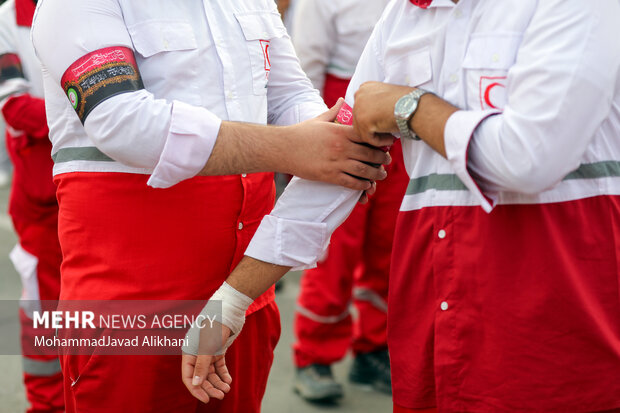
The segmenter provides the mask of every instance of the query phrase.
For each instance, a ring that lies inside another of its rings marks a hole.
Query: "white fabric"
[[[14,0],[9,0],[0,7],[0,55],[11,53],[17,54],[20,58],[25,79],[14,78],[0,83],[0,100],[16,93],[29,93],[33,96],[43,98],[43,82],[38,60],[36,59],[30,38],[30,31],[29,27],[17,26],[15,12],[15,4]]]
[[[294,30],[292,35],[295,48],[303,69],[311,80],[315,88],[322,92],[326,73],[345,79],[350,79],[353,74],[362,50],[382,12],[390,0],[374,0],[370,1],[348,0],[335,1],[331,0],[297,0],[294,13]]]
[[[9,254],[9,257],[21,279],[22,285],[22,293],[20,299],[20,306],[29,318],[33,318],[33,312],[41,310],[38,273],[37,271],[39,259],[25,250],[18,242]]]
[[[568,201],[600,195],[620,195],[620,177],[614,172],[562,180],[581,165],[594,165],[620,161],[620,45],[617,41],[617,23],[620,19],[620,4],[615,0],[603,0],[594,2],[545,0],[460,0],[457,5],[448,0],[435,0],[428,9],[421,9],[408,1],[394,0],[387,7],[363,52],[347,93],[347,102],[352,105],[354,93],[363,82],[372,80],[425,88],[464,110],[454,113],[446,125],[445,140],[449,160],[443,158],[422,141],[402,141],[406,169],[412,181],[401,206],[404,212],[432,206],[481,206],[488,212],[497,204],[532,204]],[[329,235],[336,227],[321,218],[321,207],[305,208],[310,196],[300,188],[290,189],[286,205],[278,204],[272,214],[287,217],[291,227],[296,219],[301,222],[326,222]],[[354,205],[350,198],[332,210],[339,191],[312,192],[313,205],[318,203],[344,217]],[[263,261],[277,263],[279,257],[288,253],[255,248],[247,254]],[[271,242],[276,237],[271,228],[260,226],[253,242]],[[414,190],[415,186],[436,178],[444,184]],[[280,248],[293,251],[304,249],[304,245],[293,242]],[[326,232],[322,229],[314,235],[318,240]]]
[[[242,329],[245,322],[245,313],[254,300],[238,291],[227,283],[225,281],[222,286],[215,292],[200,314],[206,321],[202,328],[211,327],[208,318],[212,311],[213,303],[217,301],[221,301],[221,323],[230,329],[232,333],[222,348],[213,349],[216,354],[223,354],[236,338]],[[188,354],[198,355],[199,350],[200,334],[201,328],[194,324],[187,333],[186,338],[186,345],[183,346],[183,351]]]
[[[189,0],[181,3],[162,0],[152,0],[147,3],[131,0],[45,0],[38,3],[32,34],[34,45],[42,64],[48,116],[54,155],[63,149],[95,147],[114,160],[100,161],[77,159],[55,163],[54,174],[78,171],[152,173],[150,182],[153,186],[166,187],[199,172],[210,156],[222,120],[283,125],[312,117],[324,111],[325,106],[301,69],[274,3],[269,0]],[[88,116],[83,127],[60,86],[60,78],[68,67],[79,58],[93,51],[109,46],[123,46],[133,49],[146,90],[117,95],[98,105]]]
[[[343,188],[339,186],[308,181],[297,178],[293,178],[279,199],[270,215],[264,217],[246,251],[245,255],[264,261],[284,266],[289,266],[296,270],[311,268],[315,266],[318,259],[324,255],[327,249],[331,232],[343,222],[348,216],[360,197],[362,192]]]

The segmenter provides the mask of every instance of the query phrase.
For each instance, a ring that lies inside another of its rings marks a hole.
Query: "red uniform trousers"
[[[386,336],[388,277],[396,217],[408,180],[404,167],[400,142],[396,141],[390,152],[394,161],[387,168],[388,178],[378,184],[376,192],[365,205],[358,204],[347,219],[332,235],[327,258],[318,264],[317,268],[304,272],[294,325],[297,341],[293,346],[295,363],[299,368],[312,364],[331,364],[343,358],[350,347],[356,354],[385,349],[387,345]],[[353,323],[349,308],[352,296],[358,312],[358,319]]]
[[[116,173],[80,173],[58,174],[59,231],[63,254],[61,299],[113,300],[128,299],[205,300],[218,288],[241,258],[261,219],[274,205],[273,174],[252,174],[247,176],[199,177],[184,181],[169,189],[153,189],[146,185],[147,175]],[[280,331],[279,316],[271,288],[250,307],[245,328],[226,355],[234,380],[231,391],[222,402],[212,401],[206,406],[194,399],[182,383],[180,373],[180,356],[159,356],[63,355],[61,359],[65,378],[65,395],[68,412],[258,412]]]
[[[43,100],[26,94],[9,98],[3,107],[2,112],[8,126],[6,133],[6,141],[8,152],[14,166],[13,178],[9,203],[9,211],[19,242],[11,254],[11,258],[22,280],[23,290],[22,297],[24,306],[29,307],[41,300],[58,300],[60,286],[60,267],[62,259],[57,230],[58,208],[52,176],[51,144],[49,141]],[[64,412],[62,377],[58,358],[54,356],[33,355],[24,353],[22,366],[27,399],[30,403],[29,413],[41,412]],[[32,328],[32,321],[26,311],[20,309],[20,317],[22,342],[32,341],[35,333]]]

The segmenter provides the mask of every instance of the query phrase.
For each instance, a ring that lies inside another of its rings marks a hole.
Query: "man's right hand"
[[[383,167],[376,168],[366,163],[386,165],[391,162],[390,156],[378,148],[374,148],[363,145],[363,141],[356,135],[352,127],[333,123],[344,101],[340,99],[332,108],[316,118],[288,127],[290,131],[290,151],[289,168],[292,174],[306,179],[331,183],[357,190],[369,190],[372,186],[372,181],[383,180],[387,175]],[[380,142],[381,146],[390,146],[393,142],[393,137],[389,135],[378,138],[385,141]]]

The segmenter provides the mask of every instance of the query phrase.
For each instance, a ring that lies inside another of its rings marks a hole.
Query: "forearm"
[[[226,282],[238,291],[253,299],[257,298],[291,269],[291,267],[277,265],[261,261],[245,256],[229,276]]]
[[[446,153],[444,133],[446,124],[451,115],[459,109],[448,102],[432,94],[426,94],[421,97],[418,108],[409,122],[410,129],[414,131],[416,135],[430,146],[434,150],[444,157],[447,157]]]
[[[199,175],[223,175],[272,171],[291,173],[291,169],[287,157],[283,156],[286,152],[286,146],[290,144],[290,139],[286,138],[293,132],[287,127],[267,126],[255,124],[235,122],[222,122],[216,141],[210,156],[204,168],[200,171]]]

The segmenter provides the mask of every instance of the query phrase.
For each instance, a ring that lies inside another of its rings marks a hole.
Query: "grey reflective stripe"
[[[25,357],[23,357],[22,360],[23,372],[30,375],[37,376],[51,376],[61,372],[61,367],[58,358],[50,360],[37,360]]]
[[[305,317],[309,319],[318,323],[325,324],[335,324],[345,319],[349,316],[349,311],[348,309],[340,315],[332,316],[322,316],[315,313],[301,306],[297,305],[296,307],[296,311]]]
[[[72,147],[68,148],[62,148],[51,156],[55,164],[72,161],[91,161],[114,162],[114,160],[103,153],[95,147]]]
[[[576,170],[567,175],[563,180],[586,179],[593,179],[605,177],[620,177],[620,161],[604,161],[600,162],[587,164],[583,164]]]
[[[430,189],[441,190],[439,191],[458,190],[468,190],[462,182],[455,174],[431,174],[429,175],[417,178],[411,180],[407,188],[406,195],[412,195],[425,192]]]
[[[406,195],[415,195],[433,189],[440,191],[447,191],[468,190],[456,174],[431,174],[426,176],[421,177],[410,180],[407,190]],[[578,169],[568,174],[563,180],[590,179],[594,179],[608,177],[620,177],[620,161],[605,161],[580,165]]]
[[[360,301],[365,301],[371,303],[374,307],[383,312],[387,313],[388,309],[387,302],[378,294],[374,291],[367,288],[355,287],[353,293],[354,298]]]

